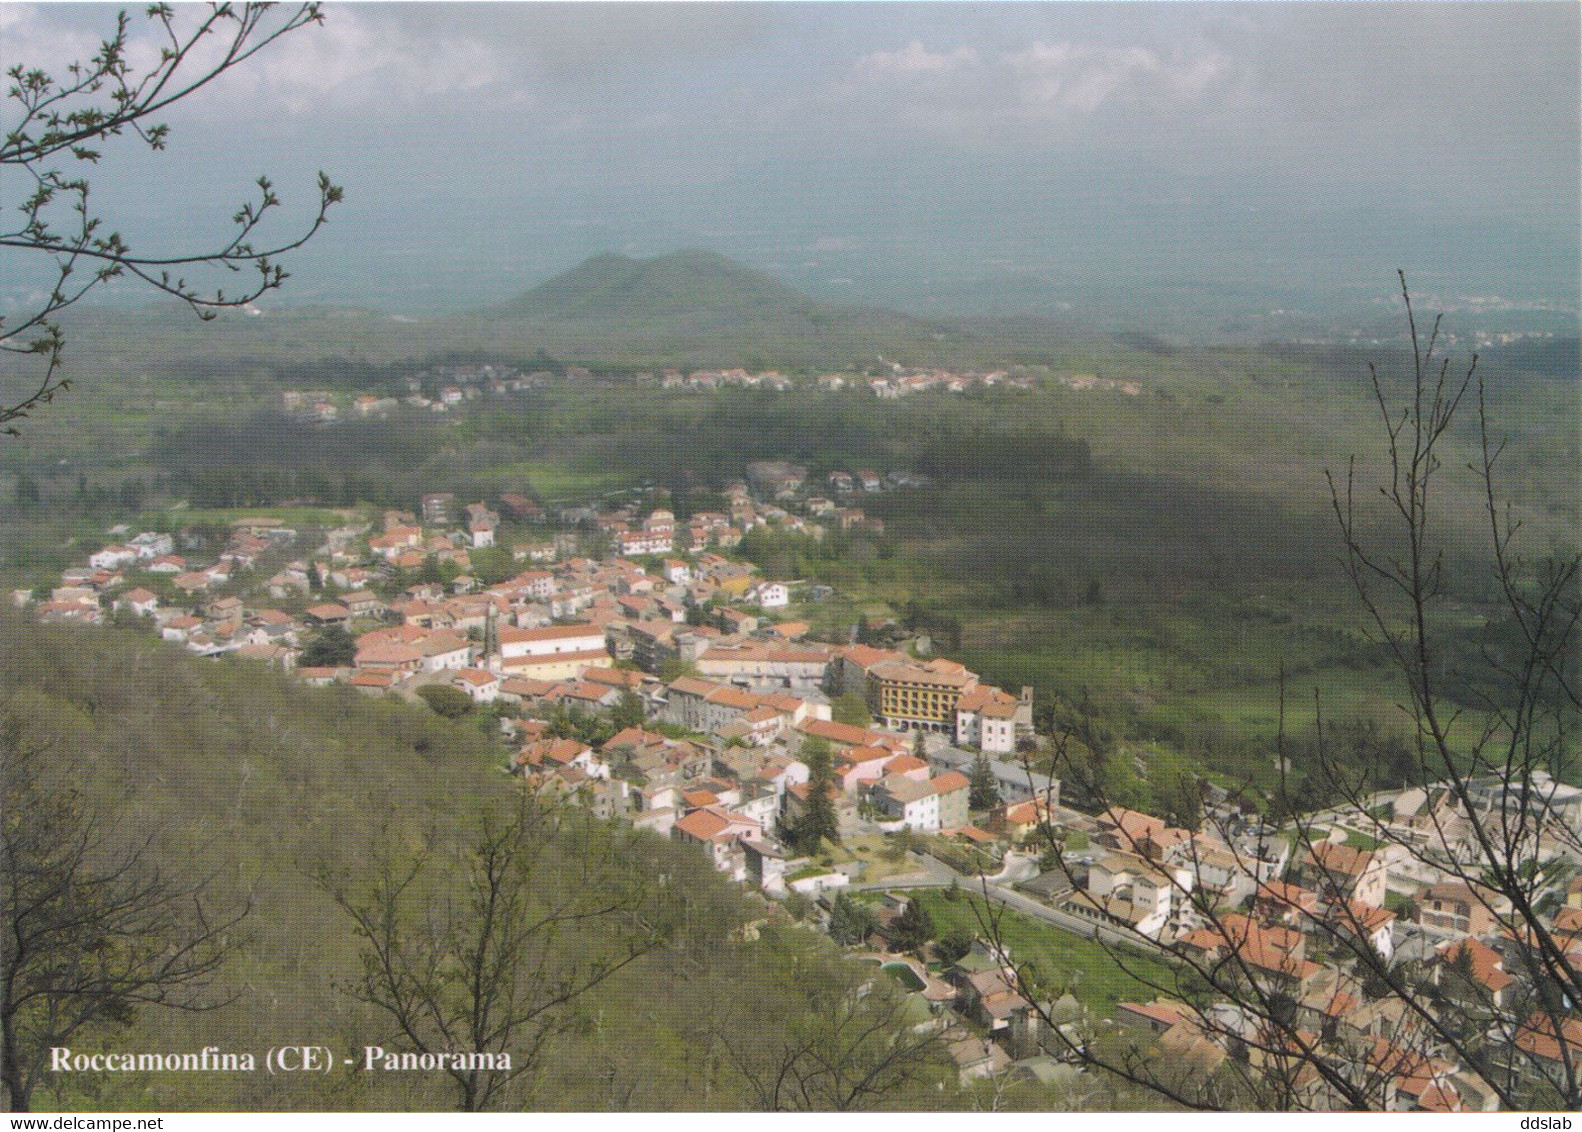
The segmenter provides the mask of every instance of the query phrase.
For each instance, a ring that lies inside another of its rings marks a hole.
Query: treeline
[[[399,419],[350,421],[318,426],[276,412],[260,412],[238,422],[212,421],[190,422],[155,439],[148,460],[161,469],[171,489],[197,507],[263,506],[298,500],[346,507],[361,502],[410,508],[425,488],[416,473],[435,447],[431,422],[418,415],[402,415]]]

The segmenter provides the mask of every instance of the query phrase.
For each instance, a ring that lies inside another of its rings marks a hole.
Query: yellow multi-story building
[[[867,672],[866,700],[869,710],[883,727],[917,728],[950,732],[954,726],[957,705],[963,694],[978,685],[978,677],[958,664],[940,658],[924,663],[886,662],[873,665]]]

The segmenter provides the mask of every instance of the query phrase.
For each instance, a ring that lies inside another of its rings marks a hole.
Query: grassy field
[[[1174,973],[1162,963],[1126,951],[1123,958],[1129,974],[1101,944],[1005,909],[998,920],[1001,941],[1008,947],[1014,963],[1033,962],[1047,989],[1068,989],[1080,1002],[1100,1016],[1111,1017],[1118,1001],[1150,1001],[1161,993],[1140,980],[1136,975],[1168,987],[1173,985]],[[987,920],[983,900],[963,893],[953,901],[938,893],[919,894],[941,935],[954,931],[966,931],[982,937]]]
[[[489,468],[484,474],[503,482],[517,481],[519,490],[525,487],[543,501],[551,503],[581,502],[610,491],[625,489],[635,485],[637,478],[622,469],[585,467],[578,461],[562,461],[539,459],[517,461]]]
[[[264,518],[277,520],[293,528],[341,526],[365,517],[359,510],[351,508],[295,507],[264,507],[225,508],[170,508],[147,511],[140,514],[136,522],[144,527],[167,529],[196,524],[227,525],[243,520]]]

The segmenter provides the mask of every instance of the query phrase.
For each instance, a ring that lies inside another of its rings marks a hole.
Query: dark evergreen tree
[[[838,824],[831,792],[834,787],[834,780],[829,742],[821,738],[815,737],[804,741],[799,757],[809,767],[808,798],[804,812],[789,832],[793,849],[802,853],[816,853],[822,841],[839,842]]]
[[[902,911],[891,924],[891,939],[897,947],[906,951],[920,951],[936,934],[936,928],[931,915],[918,899],[910,899]]]
[[[343,627],[331,625],[325,628],[308,641],[300,655],[297,663],[303,667],[322,667],[329,668],[350,666],[354,661],[356,653],[356,641]]]
[[[937,941],[935,948],[936,953],[941,960],[947,964],[957,962],[969,953],[976,938],[975,934],[964,929],[955,929],[948,932]]]
[[[38,481],[24,471],[18,475],[15,487],[15,501],[19,508],[30,509],[38,506],[41,501],[41,490]]]
[[[873,932],[877,925],[876,917],[871,909],[844,892],[837,895],[831,909],[828,933],[837,943],[847,946],[859,944]]]
[[[969,775],[969,806],[974,810],[989,809],[999,804],[1001,800],[998,783],[987,756],[980,752],[973,762]]]

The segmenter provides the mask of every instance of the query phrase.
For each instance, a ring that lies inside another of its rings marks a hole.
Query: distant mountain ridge
[[[689,249],[645,259],[602,253],[480,315],[492,323],[508,323],[541,339],[551,351],[575,354],[646,353],[686,359],[756,355],[785,364],[876,356],[917,347],[974,341],[976,335],[955,320],[924,320],[882,307],[837,304],[817,300],[770,275],[708,250]]]
[[[702,312],[763,311],[777,306],[806,313],[821,304],[770,275],[713,252],[689,249],[645,259],[604,252],[525,292],[492,313],[508,316],[574,318],[607,318],[611,316],[674,317]]]

